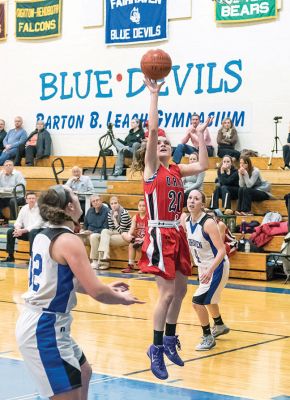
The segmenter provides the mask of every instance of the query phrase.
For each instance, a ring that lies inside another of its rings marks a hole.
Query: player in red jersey
[[[176,350],[180,345],[176,331],[176,325],[182,301],[186,293],[187,287],[187,277],[191,275],[191,270],[189,250],[184,230],[180,225],[180,217],[182,212],[184,191],[181,177],[200,173],[208,168],[208,156],[203,134],[212,119],[208,118],[206,122],[195,129],[199,139],[199,162],[190,164],[169,165],[172,151],[170,141],[165,137],[158,137],[158,98],[160,89],[164,82],[159,84],[145,77],[145,83],[150,92],[149,133],[147,144],[142,146],[136,153],[136,157],[132,168],[136,171],[143,171],[144,190],[148,219],[148,224],[142,249],[142,255],[139,265],[142,271],[155,274],[159,293],[159,297],[154,310],[154,334],[153,343],[149,348],[147,353],[151,361],[151,370],[158,379],[167,379],[168,373],[164,361],[164,353],[174,363],[180,366],[184,365]]]

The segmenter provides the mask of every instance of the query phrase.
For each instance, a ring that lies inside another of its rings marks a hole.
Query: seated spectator
[[[144,133],[142,125],[142,121],[138,119],[132,119],[131,124],[131,128],[128,135],[126,136],[125,140],[118,139],[114,139],[113,142],[117,150],[117,159],[115,165],[115,170],[113,176],[118,176],[122,175],[123,171],[124,163],[125,153],[128,152],[133,155],[133,159],[135,156],[135,152],[140,146],[142,139],[144,139]]]
[[[253,166],[250,158],[246,156],[240,156],[240,167],[238,171],[239,175],[239,185],[238,202],[236,214],[239,215],[253,215],[251,208],[252,201],[261,201],[268,200],[271,196],[270,189],[271,189],[270,185],[267,181],[263,181],[259,169]]]
[[[44,121],[39,120],[36,124],[36,128],[28,137],[25,142],[20,144],[18,147],[15,159],[15,165],[21,165],[21,161],[23,156],[25,156],[25,160],[26,166],[34,166],[34,159],[37,160],[45,158],[50,156],[51,152],[51,137],[49,132],[45,128]]]
[[[146,215],[146,209],[145,202],[142,198],[138,203],[138,213],[133,216],[131,226],[129,232],[123,234],[123,238],[129,243],[128,254],[128,267],[122,270],[123,273],[129,273],[134,272],[135,267],[136,253],[140,256],[141,250],[143,243],[145,234],[145,230],[148,224],[148,219]]]
[[[217,136],[218,151],[217,153],[218,157],[222,158],[226,155],[232,156],[233,162],[240,159],[240,151],[235,150],[235,146],[238,140],[237,130],[233,125],[231,118],[227,118],[222,121],[222,126],[219,130]]]
[[[204,171],[196,175],[189,176],[182,178],[184,186],[184,207],[186,207],[188,195],[189,195],[190,191],[196,189],[202,191],[203,189],[203,183],[205,175]],[[199,158],[199,157],[198,153],[194,152],[189,157],[189,164],[193,163],[198,162]]]
[[[98,269],[108,269],[110,265],[109,263],[110,259],[110,248],[124,246],[129,245],[125,238],[124,233],[129,232],[131,225],[131,218],[129,215],[128,211],[123,208],[119,203],[117,197],[114,196],[110,198],[110,204],[111,210],[108,214],[108,221],[109,229],[103,229],[101,233],[100,242],[98,248],[99,255],[98,258],[101,263]]]
[[[211,209],[215,209],[219,208],[219,199],[222,198],[222,208],[224,208],[228,214],[231,209],[231,199],[238,199],[239,189],[239,179],[238,170],[234,167],[231,156],[225,155],[222,160],[221,165],[217,172],[217,183],[216,188],[213,193],[210,206]]]
[[[26,204],[24,197],[19,197],[15,199],[12,194],[13,190],[17,184],[22,184],[26,186],[25,180],[21,172],[14,169],[13,161],[9,160],[5,160],[3,169],[0,173],[0,188],[7,190],[7,196],[3,197],[0,193],[0,209],[2,219],[3,217],[3,208],[10,207],[10,219],[16,219],[17,215],[17,206]],[[18,192],[21,193],[21,187]]]
[[[26,202],[27,204],[22,207],[16,220],[14,224],[14,228],[9,228],[7,232],[7,243],[6,250],[8,254],[8,257],[0,261],[3,262],[14,262],[14,255],[15,241],[16,239],[20,240],[29,241],[30,249],[30,255],[31,252],[33,241],[37,233],[41,231],[44,224],[39,212],[39,207],[38,207],[36,194],[33,192],[28,192],[26,195]]]
[[[99,253],[99,245],[101,233],[103,229],[108,229],[108,214],[110,210],[109,207],[103,204],[101,196],[97,194],[91,196],[91,203],[92,207],[88,210],[85,216],[83,230],[80,231],[80,234],[85,234],[89,236],[90,245],[91,249],[90,252],[91,266],[95,269],[99,269],[100,264]]]
[[[284,168],[282,169],[286,170],[289,170],[290,168],[290,124],[288,130],[289,131],[287,140],[287,144],[283,146],[283,152]]]
[[[200,122],[200,117],[198,114],[194,113],[191,118],[191,125],[187,131],[186,134],[181,141],[181,144],[179,144],[174,152],[173,157],[173,161],[177,164],[181,163],[181,158],[186,154],[191,154],[194,152],[198,153],[199,149],[199,143],[198,138],[196,134],[196,129]],[[209,157],[213,156],[214,149],[211,140],[210,133],[207,127],[204,132],[204,137]],[[187,142],[190,140],[193,146],[188,145]]]
[[[85,214],[85,197],[81,195],[81,193],[90,192],[94,191],[94,187],[92,182],[89,176],[82,175],[82,170],[79,166],[74,166],[72,169],[72,177],[66,182],[66,186],[69,186],[72,190],[78,194],[79,199],[81,207],[83,211],[83,217]],[[81,219],[83,219],[82,216]]]
[[[1,154],[4,149],[4,146],[3,141],[6,136],[7,133],[5,129],[5,121],[2,119],[0,119],[0,152]]]
[[[14,121],[15,125],[15,128],[10,130],[9,131],[5,137],[3,141],[4,148],[1,154],[0,159],[0,165],[3,165],[6,160],[10,160],[15,158],[17,152],[18,146],[22,144],[26,141],[27,137],[26,131],[22,128],[23,120],[20,116],[16,116]]]

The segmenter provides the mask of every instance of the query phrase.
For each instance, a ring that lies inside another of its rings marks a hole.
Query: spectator
[[[239,183],[238,204],[236,214],[239,215],[253,215],[251,208],[252,201],[263,201],[268,199],[271,197],[270,190],[270,185],[267,181],[263,181],[260,173],[259,169],[253,166],[250,158],[246,156],[240,156],[240,167],[238,171],[239,175]]]
[[[15,160],[15,165],[21,165],[21,160],[24,155],[25,157],[26,166],[34,166],[34,159],[38,160],[50,156],[51,152],[51,137],[49,132],[45,128],[44,121],[40,120],[36,124],[36,128],[28,137],[24,143],[21,143],[18,147]]]
[[[145,230],[148,225],[148,219],[146,215],[146,209],[145,202],[142,198],[138,203],[138,213],[133,216],[131,226],[129,232],[123,234],[123,238],[129,243],[128,254],[128,267],[122,270],[123,273],[129,273],[134,272],[134,267],[136,256],[136,251],[140,256],[140,253],[144,239],[145,234]]]
[[[94,269],[99,269],[100,264],[99,253],[98,251],[99,247],[101,233],[103,229],[108,229],[108,216],[109,210],[108,206],[103,204],[101,196],[97,194],[91,196],[91,203],[92,207],[88,211],[85,216],[84,221],[84,230],[79,231],[81,233],[89,235],[89,239],[91,248],[90,255],[90,259],[92,260],[91,265]]]
[[[17,215],[17,205],[23,205],[26,203],[24,197],[18,197],[16,200],[12,195],[13,190],[17,184],[22,184],[26,186],[25,180],[21,172],[15,170],[14,167],[13,161],[7,159],[4,163],[4,167],[0,174],[0,188],[4,188],[10,195],[10,197],[0,197],[0,208],[2,215],[3,219],[3,208],[8,207],[9,205],[10,211],[10,219],[16,219]],[[21,193],[21,189],[17,192]]]
[[[181,144],[179,144],[174,152],[173,156],[173,160],[176,164],[180,164],[181,159],[184,154],[191,154],[194,152],[198,153],[199,149],[199,144],[198,137],[196,133],[196,129],[200,122],[200,117],[198,114],[194,113],[191,118],[191,125],[187,131],[186,134],[181,141]],[[213,156],[213,146],[211,140],[210,133],[207,127],[204,132],[204,137],[207,149],[208,156]],[[191,140],[193,147],[186,143]]]
[[[77,193],[78,195],[82,210],[83,210],[83,217],[85,214],[85,196],[82,196],[81,193],[90,192],[94,191],[94,187],[92,182],[89,176],[82,175],[82,170],[79,166],[74,166],[72,169],[72,176],[66,183],[66,185],[70,187],[73,191]]]
[[[142,125],[142,121],[138,119],[131,119],[131,128],[128,135],[126,136],[125,140],[117,139],[113,141],[118,153],[113,176],[118,176],[122,175],[123,171],[124,164],[125,152],[126,151],[133,155],[133,159],[135,156],[135,152],[140,146],[142,139],[144,139],[144,133]]]
[[[226,154],[232,157],[233,161],[239,160],[240,156],[240,151],[235,150],[235,146],[238,140],[237,130],[233,125],[231,118],[227,118],[222,121],[222,126],[219,130],[217,136],[218,151],[217,153],[218,157],[223,158]]]
[[[2,119],[0,119],[0,152],[1,154],[4,149],[3,141],[6,136],[7,133],[5,129],[5,121]]]
[[[196,175],[187,176],[183,178],[184,192],[184,207],[186,207],[188,195],[189,195],[190,191],[196,189],[202,191],[203,189],[203,183],[205,175],[204,171]],[[199,157],[198,153],[194,152],[189,157],[189,164],[195,163],[199,161]]]
[[[0,262],[14,262],[14,250],[16,237],[19,240],[29,241],[30,247],[30,255],[34,238],[38,232],[40,232],[44,222],[41,217],[39,211],[36,194],[33,192],[28,192],[26,195],[26,202],[27,204],[22,207],[16,220],[13,228],[9,228],[7,232],[7,245],[6,250],[9,256]]]
[[[222,160],[221,166],[218,170],[217,175],[218,175],[216,188],[213,193],[210,206],[211,209],[215,209],[219,208],[219,198],[223,199],[222,200],[222,206],[225,210],[226,214],[231,213],[231,199],[238,199],[239,189],[239,179],[238,170],[234,167],[233,162],[231,156],[225,155]]]
[[[290,126],[289,124],[288,133],[287,144],[283,146],[283,152],[284,168],[281,169],[288,170],[290,169]]]
[[[111,210],[108,214],[108,221],[109,229],[103,229],[101,233],[100,242],[98,249],[99,255],[98,259],[100,260],[101,264],[98,269],[108,269],[110,265],[109,266],[110,256],[110,247],[116,247],[128,245],[128,242],[123,238],[127,236],[122,234],[129,232],[131,225],[131,219],[128,213],[119,203],[117,197],[114,196],[110,198],[110,204]]]
[[[4,148],[0,157],[0,165],[3,165],[5,161],[9,159],[10,160],[15,158],[17,152],[18,146],[22,144],[26,141],[27,137],[27,135],[26,131],[22,128],[23,121],[22,117],[18,116],[14,119],[15,127],[16,128],[9,130],[3,141]]]

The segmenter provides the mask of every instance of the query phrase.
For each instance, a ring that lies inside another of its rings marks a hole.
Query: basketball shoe
[[[224,335],[230,332],[230,328],[223,324],[224,325],[217,325],[215,323],[211,331],[213,337],[215,338],[221,335]]]
[[[168,378],[168,374],[164,361],[164,347],[165,346],[161,345],[156,346],[152,344],[149,348],[147,352],[147,354],[150,359],[151,363],[151,370],[154,375],[159,379],[164,380]]]
[[[200,344],[198,344],[195,348],[196,351],[205,351],[209,350],[215,346],[216,344],[214,337],[212,335],[208,335],[206,336],[202,336],[202,340]]]
[[[163,338],[164,352],[168,359],[175,364],[179,366],[184,366],[184,362],[183,361],[180,357],[177,352],[177,349],[181,350],[180,340],[179,342],[178,336],[164,336]]]

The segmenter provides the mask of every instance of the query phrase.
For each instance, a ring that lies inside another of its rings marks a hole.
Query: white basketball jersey
[[[29,290],[23,296],[26,302],[33,306],[40,307],[44,311],[67,313],[76,305],[76,294],[77,280],[68,265],[63,265],[59,264],[51,258],[49,249],[52,242],[60,235],[64,233],[73,233],[68,227],[51,227],[45,229],[35,237],[33,245],[29,268]]]
[[[203,213],[199,219],[194,223],[191,220],[189,216],[186,220],[186,226],[188,242],[190,250],[194,260],[196,267],[206,269],[210,268],[217,253],[217,249],[213,244],[208,234],[204,233],[203,224],[207,218],[212,218]]]

